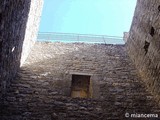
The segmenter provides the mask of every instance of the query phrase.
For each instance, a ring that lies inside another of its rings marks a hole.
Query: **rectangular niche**
[[[91,79],[90,81],[91,76],[89,75],[82,75],[72,74],[72,78],[71,89],[71,97],[74,98],[78,98],[76,97],[81,98],[92,98],[92,90]]]

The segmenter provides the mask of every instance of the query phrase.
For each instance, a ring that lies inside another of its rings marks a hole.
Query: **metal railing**
[[[39,32],[38,35],[37,40],[40,41],[45,41],[60,42],[65,42],[69,43],[73,42],[77,42],[92,43],[96,43],[111,44],[124,44],[123,38],[121,37],[114,36],[100,35],[84,34],[67,33],[63,33],[47,32]]]

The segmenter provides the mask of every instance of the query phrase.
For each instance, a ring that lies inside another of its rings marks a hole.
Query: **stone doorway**
[[[76,97],[81,98],[91,98],[92,96],[91,82],[90,77],[92,76],[86,75],[72,75],[71,91],[71,97],[76,98]]]

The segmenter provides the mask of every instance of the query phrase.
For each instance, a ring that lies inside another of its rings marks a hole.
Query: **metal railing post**
[[[106,42],[104,36],[102,36],[102,38],[106,46]]]
[[[79,43],[79,33],[77,36],[77,40]]]

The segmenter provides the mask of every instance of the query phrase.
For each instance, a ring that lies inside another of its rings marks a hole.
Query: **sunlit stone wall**
[[[150,91],[152,91],[152,92],[159,102],[160,98],[160,28],[160,0],[138,0],[133,19],[130,31],[129,33],[129,37],[127,43],[127,50],[131,58],[135,64],[139,71],[142,77]]]
[[[28,56],[30,51],[34,45],[35,42],[37,38],[37,35],[39,27],[41,14],[43,6],[43,0],[32,0],[29,13],[27,24],[26,29],[25,37],[23,45],[22,54],[21,61],[21,65],[22,65]]]

